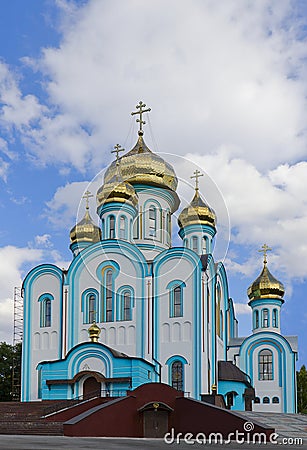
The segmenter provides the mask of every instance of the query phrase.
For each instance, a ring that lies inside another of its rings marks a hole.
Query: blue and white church
[[[116,158],[106,170],[103,182],[96,195],[100,227],[96,226],[89,213],[89,192],[85,193],[86,205],[84,218],[72,228],[70,235],[72,259],[67,271],[51,264],[42,264],[32,269],[23,281],[24,323],[22,358],[22,401],[83,398],[95,391],[107,396],[113,396],[147,383],[159,382],[168,384],[198,400],[212,393],[222,395],[228,408],[239,410],[271,411],[292,413],[296,411],[295,367],[297,355],[297,337],[281,335],[280,311],[284,302],[284,286],[268,271],[266,255],[268,248],[264,246],[264,266],[260,275],[248,289],[249,305],[252,311],[253,333],[247,337],[238,337],[234,306],[229,294],[225,265],[213,258],[213,241],[217,233],[215,212],[202,198],[198,185],[199,171],[195,171],[195,194],[190,204],[181,211],[178,217],[179,236],[182,240],[182,246],[172,246],[172,215],[179,209],[180,200],[176,192],[178,181],[173,167],[148,148],[144,140],[143,114],[151,110],[141,102],[137,106],[139,128],[137,141],[133,149],[120,156],[120,145],[115,146]]]

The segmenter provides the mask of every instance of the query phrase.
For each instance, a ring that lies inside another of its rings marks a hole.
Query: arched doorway
[[[164,437],[169,430],[169,414],[174,410],[165,404],[157,402],[149,403],[138,410],[142,415],[143,423],[143,437],[152,438],[159,438]]]
[[[83,384],[83,398],[85,398],[93,396],[100,396],[101,394],[101,383],[97,381],[95,377],[91,376],[86,379]]]

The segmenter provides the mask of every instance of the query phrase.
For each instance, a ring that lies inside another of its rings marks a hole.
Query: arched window
[[[115,218],[112,214],[109,218],[109,238],[111,239],[115,239]]]
[[[126,220],[124,216],[122,216],[120,217],[120,221],[119,238],[122,239],[126,239]]]
[[[183,315],[183,293],[182,286],[180,285],[174,285],[170,290],[169,295],[170,315],[170,317],[182,317]]]
[[[131,292],[127,290],[125,290],[119,295],[121,296],[120,301],[120,313],[119,320],[122,320],[127,321],[132,320],[132,303]]]
[[[149,211],[149,236],[155,237],[156,235],[156,209],[154,206],[150,206]]]
[[[40,326],[43,327],[50,327],[51,325],[51,320],[52,312],[51,301],[53,300],[53,296],[49,294],[45,295],[44,295],[39,298],[40,306]]]
[[[197,253],[198,253],[198,238],[195,236],[193,236],[192,239],[192,250]]]
[[[273,309],[272,322],[272,326],[276,328],[278,328],[278,313],[277,309]]]
[[[272,403],[277,404],[280,402],[279,397],[275,397],[277,396],[273,397],[272,402]]]
[[[90,289],[89,289],[82,294],[82,301],[83,323],[85,324],[92,323],[97,320],[98,312],[98,295],[97,291],[94,291]]]
[[[171,383],[172,387],[180,391],[183,391],[183,363],[180,361],[174,361],[171,366]]]
[[[95,295],[91,294],[89,296],[89,301],[88,299],[89,305],[89,323],[91,323],[95,321],[96,319],[96,300]]]
[[[255,404],[259,404],[260,402],[260,398],[259,397],[255,397],[254,402]]]
[[[256,310],[254,312],[254,327],[255,329],[259,328],[259,312],[260,311]]]
[[[268,309],[263,309],[262,312],[262,327],[265,328],[269,327],[269,313]]]
[[[259,352],[259,380],[263,381],[268,380],[273,380],[273,356],[272,351],[266,349]]]
[[[112,269],[107,269],[105,275],[105,320],[106,322],[113,321],[113,278]]]
[[[265,398],[264,396],[262,402],[265,404],[269,404],[270,402],[270,401],[269,397],[266,396]]]

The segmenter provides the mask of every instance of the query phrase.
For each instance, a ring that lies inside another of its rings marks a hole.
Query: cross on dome
[[[139,111],[131,112],[131,115],[139,115],[139,118],[135,121],[140,124],[140,128],[138,133],[141,137],[143,134],[143,132],[142,125],[147,123],[142,119],[142,117],[143,113],[152,111],[151,110],[151,108],[144,109],[142,109],[146,107],[146,103],[145,105],[141,100],[137,106],[136,104],[136,108]]]
[[[125,151],[125,149],[121,147],[121,145],[120,144],[116,144],[114,147],[115,150],[111,151],[111,153],[116,153],[116,161],[118,164],[119,157],[119,153]]]
[[[268,251],[272,251],[272,249],[265,244],[264,244],[258,252],[264,253],[263,254],[264,260],[264,264],[267,264],[267,253]]]
[[[195,174],[189,178],[194,179],[195,177],[195,191],[198,191],[199,189],[199,177],[203,176],[205,174],[202,174],[197,168],[193,173]]]
[[[87,190],[84,194],[84,196],[82,198],[86,199],[86,208],[88,211],[89,207],[89,199],[90,197],[94,197],[91,193],[91,192]]]

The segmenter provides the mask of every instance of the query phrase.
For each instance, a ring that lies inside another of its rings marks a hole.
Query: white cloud
[[[25,263],[38,263],[42,258],[42,250],[26,248],[20,248],[12,246],[8,246],[0,248],[0,341],[6,341],[11,342],[13,337],[13,299],[14,287],[22,286],[22,278],[25,274],[23,272]]]
[[[251,312],[251,308],[245,303],[234,303],[235,313],[236,315],[249,314],[250,316]]]
[[[163,151],[168,151],[183,155],[189,151],[202,153],[213,152],[223,144],[245,158],[258,168],[275,167],[278,163],[295,162],[306,155],[306,69],[305,62],[307,47],[301,39],[301,23],[290,0],[272,0],[267,2],[225,1],[220,2],[206,1],[169,0],[167,9],[163,0],[145,3],[138,0],[103,2],[91,0],[81,6],[74,2],[61,0],[56,3],[62,11],[62,39],[58,48],[44,48],[40,60],[28,63],[38,72],[43,72],[46,92],[49,96],[48,104],[42,105],[31,93],[21,94],[14,77],[4,74],[8,88],[4,97],[6,104],[3,109],[3,124],[19,126],[24,142],[41,161],[73,164],[80,170],[103,165],[111,143],[119,140],[123,145],[129,126],[129,114],[140,96],[153,108],[152,120]]]
[[[186,158],[191,159],[208,173],[208,177],[200,180],[202,192],[207,193],[210,176],[220,188],[228,209],[232,231],[231,241],[247,247],[248,256],[244,261],[236,262],[234,258],[226,260],[228,270],[249,277],[255,270],[259,270],[259,260],[255,256],[255,249],[265,242],[270,244],[274,251],[269,255],[270,267],[283,273],[285,283],[292,279],[307,279],[307,267],[301,262],[307,259],[306,231],[307,227],[307,197],[305,187],[307,176],[307,163],[303,162],[291,165],[287,164],[281,165],[265,174],[261,174],[253,165],[241,158],[229,157],[226,150],[222,149],[214,155],[200,156],[190,155]]]
[[[39,247],[48,248],[53,247],[53,245],[50,239],[51,238],[50,234],[45,234],[43,235],[38,235],[34,237],[35,246]]]
[[[98,174],[91,182],[86,181],[82,182],[76,182],[68,183],[64,186],[59,187],[56,191],[52,199],[46,203],[47,209],[46,207],[45,215],[56,229],[66,229],[67,231],[72,228],[75,224],[83,218],[85,210],[84,200],[81,199],[87,189],[90,191],[95,198],[90,199],[90,212],[94,221],[98,222],[98,217],[96,213],[96,203],[95,199],[96,193],[102,182],[102,175]]]

